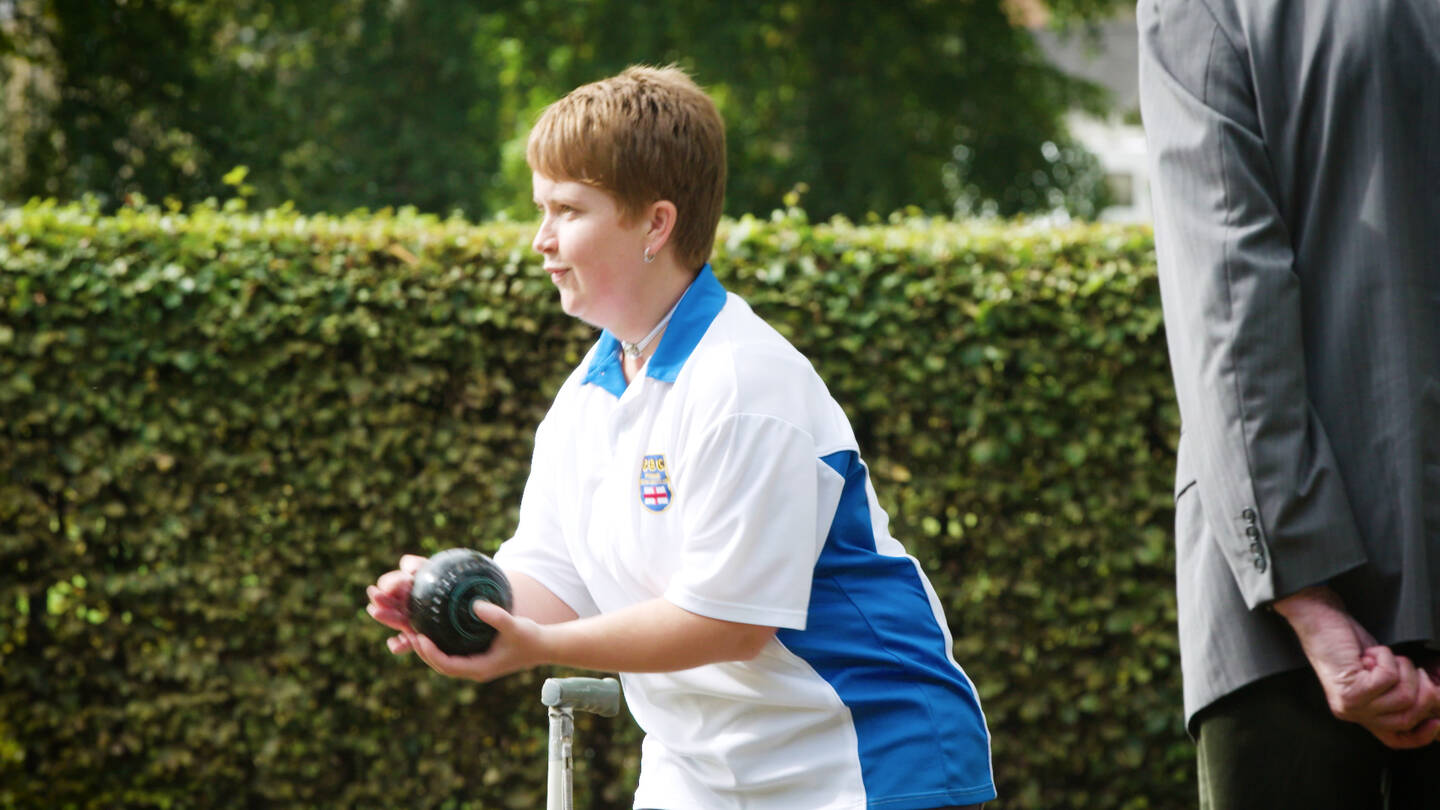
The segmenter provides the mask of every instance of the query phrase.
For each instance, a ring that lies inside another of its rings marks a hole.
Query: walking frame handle
[[[567,708],[596,714],[603,717],[614,717],[620,710],[620,687],[615,678],[603,678],[573,677],[569,678],[552,678],[545,680],[542,686],[541,702],[548,707]]]
[[[573,715],[576,709],[606,717],[613,717],[618,713],[620,704],[620,687],[615,678],[574,677],[560,679],[554,678],[546,679],[542,685],[541,702],[548,707],[549,727],[547,790],[547,810],[573,810],[573,756],[572,751],[574,730]]]

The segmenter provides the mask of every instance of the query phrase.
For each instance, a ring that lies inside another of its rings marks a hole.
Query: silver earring
[[[655,257],[651,252],[649,246],[646,246],[643,255],[643,259],[644,263],[652,263]]]

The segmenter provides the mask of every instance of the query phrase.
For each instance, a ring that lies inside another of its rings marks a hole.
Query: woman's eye
[[[578,213],[578,210],[571,205],[562,203],[554,203],[548,205],[537,203],[536,208],[537,212],[542,218],[548,214],[553,215],[566,215]]]

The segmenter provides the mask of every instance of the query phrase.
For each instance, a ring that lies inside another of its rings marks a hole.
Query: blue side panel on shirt
[[[943,633],[936,621],[929,597],[911,559],[877,554],[866,487],[866,472],[855,451],[844,451],[821,459],[846,479],[839,506],[816,567],[806,630],[781,629],[778,640],[819,672],[850,709],[858,740],[862,778],[871,806],[897,810],[986,801],[995,795],[990,772],[988,739],[978,701],[966,679],[951,661]]]

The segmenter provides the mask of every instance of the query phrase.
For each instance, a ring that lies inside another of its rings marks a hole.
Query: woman
[[[631,68],[616,77],[578,88],[543,113],[526,148],[541,222],[534,243],[568,313],[604,331],[563,387],[539,429],[516,534],[495,555],[515,589],[514,614],[480,601],[474,612],[499,633],[488,653],[451,658],[408,625],[401,609],[421,557],[409,556],[368,590],[371,616],[400,633],[388,641],[394,654],[413,652],[442,674],[484,681],[541,664],[621,672],[628,706],[645,733],[637,808],[942,808],[974,805],[995,797],[986,726],[972,684],[950,655],[951,639],[933,591],[913,558],[889,535],[847,419],[805,358],[717,281],[708,263],[723,202],[725,162],[724,124],[710,99],[678,69]]]

